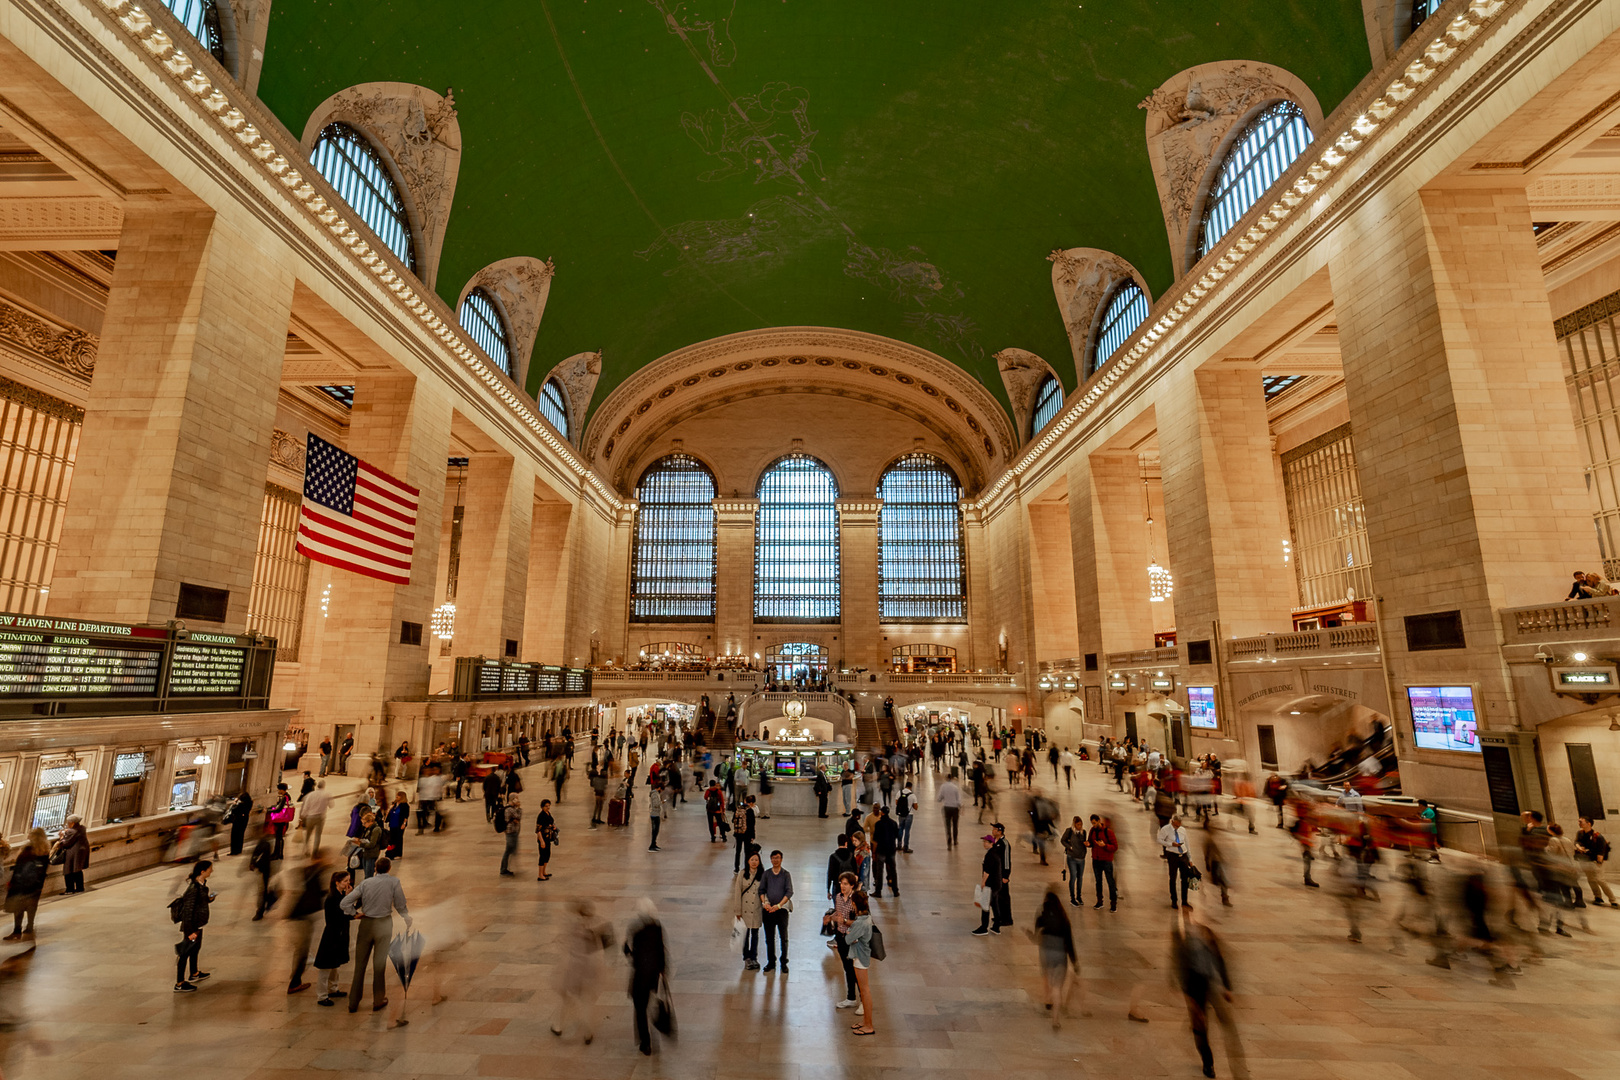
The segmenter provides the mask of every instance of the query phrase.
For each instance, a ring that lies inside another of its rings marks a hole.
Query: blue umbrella
[[[424,948],[424,940],[421,934],[407,928],[403,934],[393,937],[390,944],[389,955],[395,970],[405,991],[405,998],[398,1023],[403,1025],[409,1022],[405,1017],[405,1010],[408,1006],[408,990]]]

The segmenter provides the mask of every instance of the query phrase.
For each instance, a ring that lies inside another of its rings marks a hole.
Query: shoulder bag
[[[886,960],[886,950],[882,933],[879,928],[873,926],[870,937],[869,948],[872,959],[877,960]]]

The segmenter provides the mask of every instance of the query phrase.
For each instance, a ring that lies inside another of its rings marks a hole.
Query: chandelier
[[[456,607],[454,603],[448,600],[436,607],[432,615],[432,629],[435,636],[442,641],[450,641],[454,635]]]
[[[1148,479],[1144,471],[1142,482],[1143,486],[1147,544],[1150,560],[1147,570],[1150,590],[1149,602],[1164,602],[1173,592],[1173,581],[1171,573],[1157,562],[1153,534],[1153,519],[1151,515],[1151,503]]]

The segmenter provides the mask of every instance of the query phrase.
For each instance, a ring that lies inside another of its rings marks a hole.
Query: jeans
[[[1108,887],[1110,910],[1117,906],[1117,889],[1114,871],[1114,863],[1110,860],[1092,859],[1092,867],[1096,897],[1096,906],[1101,906],[1102,900],[1103,881],[1106,875]]]
[[[958,828],[960,813],[960,807],[945,807],[943,811],[946,837],[947,849],[954,848],[958,842]]]
[[[364,984],[365,968],[369,957],[373,970],[373,1005],[380,1005],[386,998],[386,973],[393,925],[391,915],[379,917],[365,917],[358,920],[359,928],[356,935],[354,957],[354,968],[349,997],[349,1012],[357,1011]]]
[[[177,955],[177,965],[176,984],[186,981],[186,971],[189,963],[190,972],[194,975],[199,971],[199,959],[203,936],[203,931],[199,929],[194,932],[196,936],[195,940],[191,940],[188,936],[183,936]]]
[[[781,961],[785,965],[788,959],[788,928],[789,912],[782,910],[763,913],[763,923],[768,966],[777,962],[777,941],[780,940],[780,953]]]
[[[743,942],[743,957],[745,961],[757,961],[760,932],[760,928],[745,928]]]
[[[914,815],[906,814],[897,818],[900,832],[899,843],[902,849],[909,850],[911,833]]]
[[[1083,903],[1083,877],[1085,870],[1085,858],[1066,857],[1066,867],[1071,901],[1076,904]]]
[[[875,864],[874,872],[874,884],[873,895],[882,896],[886,871],[891,893],[898,896],[898,882],[894,853],[875,853],[872,860]]]
[[[661,816],[650,816],[651,828],[651,834],[650,847],[657,847],[657,839],[661,823]]]
[[[843,934],[837,934],[834,939],[843,968],[846,985],[845,1000],[858,1000],[859,996],[854,967],[849,946]]]
[[[502,874],[512,873],[509,869],[509,860],[516,850],[518,839],[518,833],[508,831],[505,835],[505,841],[500,869]]]

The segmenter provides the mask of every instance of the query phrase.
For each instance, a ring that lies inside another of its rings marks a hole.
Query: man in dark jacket
[[[853,856],[849,848],[849,836],[841,833],[837,838],[837,849],[829,856],[827,876],[827,894],[830,899],[836,895],[838,878],[841,874],[847,872],[853,873],[855,868]]]
[[[1184,905],[1185,922],[1173,930],[1172,959],[1190,1016],[1195,1041],[1202,1063],[1204,1077],[1215,1077],[1214,1060],[1208,1034],[1208,1013],[1213,1009],[1224,1033],[1228,1062],[1235,1076],[1246,1076],[1243,1050],[1229,1004],[1232,1000],[1232,982],[1217,938],[1209,926],[1196,918],[1190,906]]]
[[[1090,817],[1091,826],[1087,836],[1087,846],[1091,854],[1096,898],[1095,908],[1101,908],[1103,880],[1107,878],[1109,897],[1109,911],[1115,911],[1117,904],[1117,888],[1114,872],[1114,858],[1118,848],[1118,842],[1109,820],[1094,814]]]
[[[814,790],[818,800],[818,817],[824,819],[828,817],[828,801],[831,790],[831,784],[823,766],[818,765],[815,773]]]
[[[644,899],[639,916],[627,935],[623,949],[631,964],[630,994],[634,1007],[636,1035],[641,1053],[648,1056],[652,1053],[651,1035],[648,1015],[652,997],[657,991],[666,969],[666,950],[662,928],[650,901]]]
[[[503,788],[503,782],[497,770],[491,769],[485,776],[482,783],[482,787],[486,811],[486,820],[493,820],[495,810],[501,799]]]
[[[293,902],[287,914],[288,924],[291,932],[294,964],[287,991],[289,995],[298,993],[311,987],[304,978],[313,931],[312,917],[323,910],[326,894],[322,879],[327,868],[325,860],[317,855],[308,862],[303,871],[304,879],[300,894]]]
[[[740,873],[745,854],[749,847],[754,844],[756,835],[756,822],[755,797],[751,795],[735,810],[733,817],[733,826],[735,842],[734,861],[734,873]]]
[[[251,818],[253,803],[251,795],[243,790],[232,802],[224,819],[230,824],[230,854],[234,856],[242,853],[245,841],[245,833]]]
[[[998,906],[995,899],[1002,877],[1001,853],[994,834],[987,834],[982,837],[985,851],[981,865],[981,886],[990,891],[990,902],[981,906],[981,924],[971,932],[976,936],[986,936],[993,932],[1000,933],[1000,924],[999,919],[992,928],[992,917],[998,914]]]
[[[882,897],[886,870],[891,893],[895,897],[899,896],[895,857],[899,844],[900,831],[898,825],[890,815],[890,809],[886,804],[879,808],[879,817],[873,828],[874,866],[873,880],[874,884],[873,897]]]

